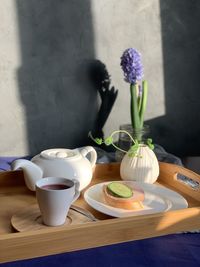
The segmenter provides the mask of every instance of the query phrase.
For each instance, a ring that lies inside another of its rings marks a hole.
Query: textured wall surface
[[[87,62],[95,57],[91,9],[90,0],[64,1],[47,0],[49,1],[4,0],[0,2],[1,31],[0,56],[1,67],[0,72],[2,104],[1,109],[0,154],[9,155],[18,155],[33,154],[50,147],[74,147],[82,145],[87,138],[88,131],[92,127],[97,111],[97,91],[90,84],[86,76]]]
[[[146,115],[146,119],[150,119],[165,114],[164,83],[163,71],[162,42],[160,12],[160,7],[159,0],[145,0],[137,1],[131,0],[119,1],[113,0],[115,1],[100,0],[102,1],[92,1],[92,6],[94,27],[95,45],[96,56],[106,63],[107,67],[110,72],[113,84],[119,89],[119,93],[117,101],[109,118],[105,127],[105,131],[108,135],[112,131],[119,128],[119,124],[130,123],[130,93],[129,84],[124,81],[122,71],[120,65],[120,58],[124,50],[132,46],[142,53],[144,68],[144,78],[148,80],[149,84],[149,98]]]
[[[114,86],[119,89],[118,98],[104,128],[106,134],[117,128],[121,124],[130,122],[129,105],[130,100],[129,85],[124,82],[122,72],[120,68],[120,58],[123,51],[129,47],[134,47],[142,53],[145,72],[145,78],[149,83],[149,95],[146,116],[146,122],[150,124],[154,141],[162,145],[170,152],[179,155],[195,155],[199,154],[200,143],[199,138],[200,129],[199,125],[200,117],[199,107],[200,103],[200,92],[199,88],[200,80],[199,70],[200,58],[200,30],[198,26],[200,18],[200,2],[196,0],[103,0],[36,0],[0,0],[0,90],[1,94],[0,117],[0,155],[19,155],[34,154],[46,148],[55,147],[74,147],[87,144],[87,133],[93,127],[98,109],[98,94],[91,84],[87,76],[89,62],[94,59],[99,59],[106,65]]]
[[[200,30],[199,26],[200,16],[200,1],[196,0],[189,1],[169,0],[165,1],[160,0],[161,29],[163,56],[164,89],[165,95],[165,115],[154,119],[148,122],[151,126],[153,136],[155,140],[163,145],[168,151],[181,156],[195,156],[200,155],[200,114],[199,110],[200,104],[200,77],[199,73],[200,69]]]

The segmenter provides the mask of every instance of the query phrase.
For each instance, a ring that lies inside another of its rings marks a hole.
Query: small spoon
[[[93,221],[98,221],[98,219],[90,212],[80,207],[73,205],[71,205],[70,208],[71,209],[83,215],[84,215]]]

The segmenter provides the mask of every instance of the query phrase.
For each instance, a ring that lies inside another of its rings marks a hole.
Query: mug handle
[[[95,166],[97,158],[97,154],[95,150],[92,146],[87,146],[83,147],[80,151],[80,152],[85,158],[86,156],[86,155],[90,153],[91,155],[90,160],[89,160],[93,169],[94,165]]]
[[[73,202],[74,202],[79,198],[80,194],[79,188],[80,186],[79,180],[78,182],[76,179],[72,179],[73,183],[74,181],[75,187],[75,193],[73,199],[72,203]]]

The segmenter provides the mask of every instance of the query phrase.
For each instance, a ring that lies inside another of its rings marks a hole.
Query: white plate
[[[115,208],[107,204],[104,199],[103,194],[103,185],[110,183],[111,182],[100,183],[90,187],[89,189],[85,191],[84,196],[85,201],[92,207],[97,210],[105,214],[115,217],[120,217],[135,216],[155,213],[173,210],[183,209],[188,207],[187,201],[181,195],[176,192],[161,186],[154,184],[141,183],[129,181],[125,181],[128,185],[134,188],[134,184],[140,186],[144,191],[145,195],[145,199],[143,203],[144,207],[142,210],[127,210],[123,209]]]

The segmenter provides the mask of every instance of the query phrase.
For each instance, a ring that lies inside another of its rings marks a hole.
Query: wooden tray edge
[[[135,240],[159,236],[182,231],[186,231],[200,228],[200,222],[199,218],[200,212],[200,207],[194,208],[155,214],[132,217],[111,219],[92,223],[88,223],[77,226],[73,226],[68,229],[59,229],[41,230],[23,233],[6,234],[0,237],[0,262],[4,262],[37,257],[89,248]]]

